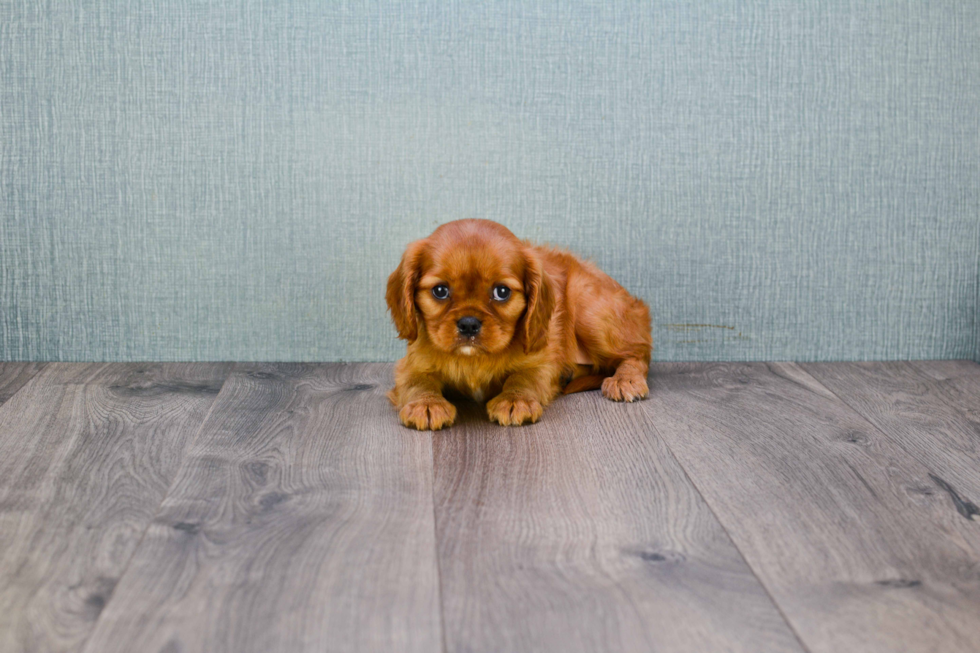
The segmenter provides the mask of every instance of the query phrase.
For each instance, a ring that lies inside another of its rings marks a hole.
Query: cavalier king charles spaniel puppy
[[[488,220],[466,219],[443,224],[430,237],[409,244],[398,267],[388,278],[386,300],[400,338],[408,341],[407,354],[395,367],[395,386],[388,394],[404,425],[421,430],[437,430],[453,424],[457,409],[443,395],[450,390],[485,403],[490,419],[504,426],[537,422],[548,404],[560,394],[601,387],[604,396],[615,401],[634,401],[648,395],[647,375],[652,347],[649,308],[598,268],[568,252],[521,241],[504,226]]]

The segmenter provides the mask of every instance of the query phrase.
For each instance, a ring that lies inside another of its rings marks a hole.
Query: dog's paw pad
[[[648,396],[649,390],[646,380],[640,376],[613,376],[605,379],[602,384],[602,394],[607,398],[614,401],[619,401],[632,402]]]
[[[505,426],[518,425],[537,422],[543,413],[543,407],[536,399],[518,396],[511,396],[499,395],[487,403],[487,411],[491,420]]]
[[[456,407],[444,399],[436,400],[426,399],[408,403],[400,411],[399,416],[403,425],[420,430],[438,430],[452,425],[456,416]]]

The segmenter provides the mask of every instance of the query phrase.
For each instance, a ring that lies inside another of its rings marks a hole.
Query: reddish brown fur
[[[447,427],[455,420],[456,408],[442,396],[448,388],[479,399],[490,398],[486,405],[490,419],[506,426],[538,421],[545,407],[560,393],[563,380],[569,392],[601,387],[604,396],[617,401],[632,401],[648,395],[646,379],[652,346],[648,307],[594,265],[565,251],[522,242],[503,226],[489,220],[461,220],[442,225],[432,235],[409,245],[398,268],[389,276],[386,299],[400,337],[408,341],[407,355],[396,364],[395,387],[388,393],[404,425],[424,430]],[[458,334],[457,320],[468,315],[482,320],[482,332],[473,340]],[[492,300],[493,286],[506,284],[512,292],[506,301]],[[446,284],[452,293],[448,299],[438,301],[430,291],[438,284]]]

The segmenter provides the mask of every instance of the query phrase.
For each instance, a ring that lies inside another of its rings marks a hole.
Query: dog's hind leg
[[[649,364],[639,359],[632,358],[621,361],[614,375],[605,379],[602,384],[602,393],[606,398],[616,401],[625,401],[630,402],[647,397],[649,390],[646,378],[648,372]]]
[[[611,400],[631,402],[646,397],[649,391],[646,379],[652,350],[651,324],[649,310],[644,302],[631,296],[617,283],[603,273],[593,269],[589,280],[576,285],[579,296],[571,299],[576,300],[575,330],[576,336],[591,360],[597,373],[606,376],[601,385],[603,395]]]

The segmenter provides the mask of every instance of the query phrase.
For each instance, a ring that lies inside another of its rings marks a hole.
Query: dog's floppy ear
[[[418,327],[414,297],[417,283],[421,274],[421,260],[426,244],[426,240],[420,240],[412,243],[407,247],[398,268],[389,276],[387,285],[386,300],[394,323],[398,331],[399,338],[412,342],[418,338]]]
[[[525,252],[526,265],[525,269],[524,290],[527,301],[527,306],[524,318],[524,348],[526,354],[542,349],[547,343],[548,327],[553,310],[555,301],[551,281],[545,271],[538,255],[528,248]]]

